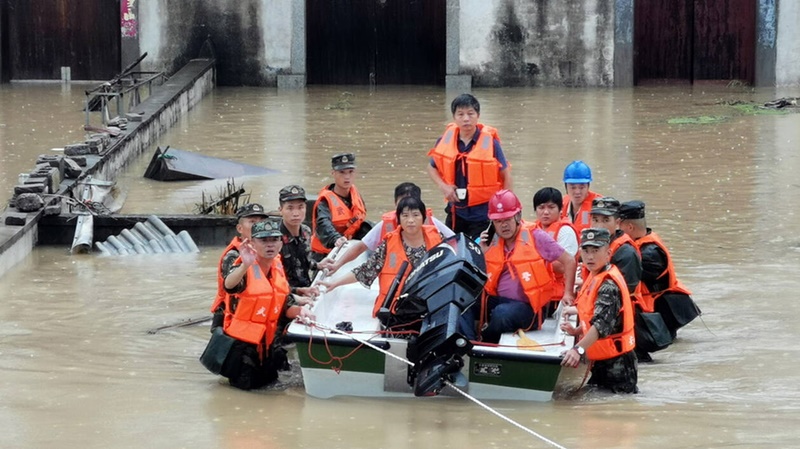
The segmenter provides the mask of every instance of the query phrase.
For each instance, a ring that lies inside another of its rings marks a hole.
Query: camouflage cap
[[[581,231],[581,247],[593,246],[596,247],[601,247],[609,244],[611,240],[609,231],[604,228],[587,228]]]
[[[355,162],[356,159],[354,154],[350,153],[345,153],[341,154],[338,154],[332,157],[332,170],[340,170],[351,169],[356,167]]]
[[[251,237],[253,238],[280,237],[282,234],[280,230],[281,218],[268,216],[265,220],[253,224],[251,231]]]
[[[645,203],[641,201],[637,200],[621,203],[618,214],[621,219],[638,219],[645,218]]]
[[[305,201],[307,199],[306,196],[305,191],[301,186],[297,185],[290,185],[281,189],[279,193],[279,201],[281,204],[287,201],[297,200],[301,200]]]
[[[619,201],[612,197],[602,197],[600,198],[595,198],[592,202],[591,214],[595,214],[609,216],[613,216],[618,214],[620,205]]]
[[[261,216],[266,217],[267,215],[263,206],[259,204],[255,203],[248,203],[239,208],[236,212],[237,219],[253,216]]]

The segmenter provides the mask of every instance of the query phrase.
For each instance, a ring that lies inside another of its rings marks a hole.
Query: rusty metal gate
[[[756,0],[637,0],[635,4],[635,80],[637,84],[654,80],[679,80],[689,82],[704,80],[739,80],[749,84],[753,83],[755,72],[755,50]]]

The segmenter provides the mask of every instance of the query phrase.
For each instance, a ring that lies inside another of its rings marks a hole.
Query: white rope
[[[561,449],[566,449],[566,448],[528,428],[506,416],[493,409],[481,401],[465,392],[449,381],[445,380],[445,384],[463,396],[496,416],[522,430],[552,446]],[[308,320],[305,322],[311,324],[323,331],[330,331],[334,333],[346,336],[362,344],[402,362],[407,364],[413,368],[414,364],[406,359],[391,353],[367,341],[350,334],[337,329],[328,327],[312,320]]]

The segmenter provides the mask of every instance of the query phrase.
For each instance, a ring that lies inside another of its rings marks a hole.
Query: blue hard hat
[[[563,178],[564,183],[576,184],[589,183],[592,181],[592,175],[590,167],[582,161],[578,160],[572,162],[565,168]]]

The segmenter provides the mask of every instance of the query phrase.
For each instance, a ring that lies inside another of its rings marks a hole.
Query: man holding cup
[[[488,217],[488,204],[491,197],[500,189],[512,189],[510,166],[504,156],[496,129],[479,123],[480,105],[477,99],[469,94],[461,94],[452,101],[451,108],[454,122],[447,125],[444,133],[429,152],[430,162],[428,173],[443,194],[447,203],[447,217],[445,222],[455,233],[462,232],[474,240],[490,223]]]

